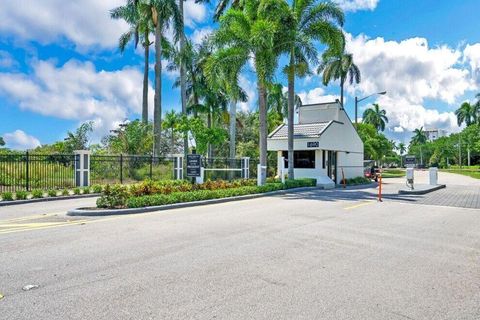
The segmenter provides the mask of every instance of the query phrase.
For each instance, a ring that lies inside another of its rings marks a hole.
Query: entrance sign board
[[[414,167],[416,164],[416,157],[411,155],[406,155],[404,159],[404,162],[405,166],[410,167]]]
[[[197,154],[188,154],[187,157],[187,177],[200,177],[201,175],[201,155]]]

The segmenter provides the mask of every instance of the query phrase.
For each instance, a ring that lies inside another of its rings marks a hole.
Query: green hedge
[[[139,196],[129,195],[126,187],[118,186],[106,187],[103,196],[97,200],[97,206],[101,208],[123,208],[121,207],[136,208],[196,201],[215,199],[261,193],[301,187],[308,187],[316,185],[316,179],[300,179],[298,180],[287,180],[284,184],[277,182],[268,183],[262,186],[250,185],[231,188],[209,190],[211,189],[204,189],[181,192],[174,192],[166,194],[156,194]]]

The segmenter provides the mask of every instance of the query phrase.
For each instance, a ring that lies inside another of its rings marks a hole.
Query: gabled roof
[[[327,122],[316,123],[302,124],[294,124],[294,139],[309,138],[316,138],[320,137],[323,132],[328,128],[330,124],[337,121],[331,121]],[[286,124],[282,124],[267,137],[270,139],[288,139],[288,127]]]

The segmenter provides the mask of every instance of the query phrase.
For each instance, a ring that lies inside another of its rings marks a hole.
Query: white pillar
[[[201,167],[200,170],[200,177],[196,177],[195,180],[196,178],[196,183],[198,184],[202,184],[204,181],[205,171],[203,167]]]
[[[266,174],[267,166],[261,166],[261,164],[258,164],[257,167],[257,185],[260,186],[262,185],[262,181],[265,181],[266,179]]]
[[[90,158],[91,152],[87,150],[74,150],[75,158],[75,185],[78,187],[83,187],[90,186]]]
[[[282,183],[285,183],[285,158],[283,157],[281,157],[280,170],[281,178],[280,176]]]
[[[241,177],[244,179],[249,179],[249,157],[242,157],[241,160]]]
[[[182,180],[183,178],[183,156],[176,156],[174,159],[174,179],[178,180]]]

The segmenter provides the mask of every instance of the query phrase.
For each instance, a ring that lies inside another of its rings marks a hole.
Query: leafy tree
[[[410,145],[413,146],[418,146],[420,151],[421,164],[423,165],[424,164],[423,159],[423,153],[422,146],[426,144],[427,140],[427,137],[423,129],[423,127],[422,127],[418,129],[415,129],[413,133],[413,137],[411,139]]]
[[[102,142],[106,147],[108,151],[117,154],[141,155],[152,154],[153,142],[152,124],[148,123],[146,124],[138,120],[135,120],[130,122],[124,123],[119,125],[118,129],[112,130],[112,134],[105,137]]]
[[[119,42],[119,49],[122,54],[125,50],[127,45],[133,38],[135,49],[136,49],[140,40],[144,49],[144,70],[143,84],[142,107],[142,120],[145,125],[148,121],[148,86],[149,58],[150,46],[152,43],[149,39],[149,34],[153,31],[152,20],[152,13],[151,6],[143,1],[135,0],[127,0],[127,4],[111,10],[111,18],[116,19],[122,19],[128,23],[130,27],[128,31],[121,35]]]
[[[227,137],[227,132],[222,128],[210,128],[206,127],[203,121],[199,118],[190,118],[187,116],[182,115],[179,121],[178,128],[179,131],[187,134],[190,133],[195,141],[195,145],[197,153],[202,154],[206,154],[209,144],[215,146],[221,145],[221,144]]]
[[[0,137],[0,146],[4,146],[5,145],[5,141],[4,141],[3,137]]]
[[[282,27],[290,20],[287,3],[281,0],[244,0],[245,10],[229,9],[220,19],[220,26],[214,37],[215,43],[221,47],[219,51],[230,63],[235,64],[238,69],[247,64],[251,57],[253,57],[256,75],[259,101],[259,119],[260,133],[259,137],[260,155],[260,165],[267,166],[267,112],[266,107],[267,85],[272,78],[277,66],[279,53],[274,45],[283,38]]]
[[[468,102],[464,102],[460,107],[460,108],[455,111],[455,114],[457,118],[457,122],[458,126],[460,126],[464,123],[465,123],[467,127],[477,122],[478,118],[478,114],[480,110],[479,103],[473,105]]]
[[[373,104],[373,108],[368,108],[363,114],[363,118],[362,122],[365,123],[373,125],[376,129],[378,131],[384,131],[385,129],[386,123],[388,123],[388,119],[386,115],[386,111],[384,109],[380,109],[380,106],[377,104]]]
[[[148,3],[151,7],[152,11],[152,22],[154,27],[155,39],[155,87],[154,110],[154,118],[153,123],[154,129],[154,155],[158,156],[161,148],[161,119],[162,113],[161,98],[162,76],[161,78],[162,68],[162,44],[164,41],[164,32],[171,26],[176,40],[178,40],[183,27],[182,18],[175,0],[149,0]]]
[[[344,104],[344,85],[346,80],[349,79],[350,85],[354,83],[360,83],[361,79],[361,73],[358,67],[353,60],[353,55],[344,51],[340,54],[335,52],[330,51],[326,51],[323,56],[323,61],[319,67],[318,66],[317,73],[319,74],[323,72],[323,84],[327,85],[333,80],[340,80],[341,97],[340,102],[343,108]]]
[[[294,141],[294,124],[295,84],[295,76],[303,77],[310,73],[310,64],[318,64],[318,53],[314,45],[314,40],[330,46],[328,52],[341,52],[344,46],[344,37],[341,28],[344,22],[344,14],[337,4],[330,2],[322,2],[318,3],[314,0],[293,0],[289,9],[292,19],[292,23],[283,24],[285,37],[285,48],[282,49],[289,55],[289,62],[283,71],[287,74],[288,82],[288,158],[289,163],[293,163],[294,153],[293,145]],[[293,166],[289,166],[288,171],[288,175],[290,179],[294,179],[294,170]]]
[[[84,150],[88,149],[89,134],[93,131],[93,122],[89,121],[81,124],[74,132],[67,132],[67,136],[64,140],[63,151],[67,153],[73,153],[74,150]]]
[[[405,153],[407,149],[405,143],[402,142],[400,143],[396,146],[396,148],[399,152],[401,161],[400,160],[400,165],[403,166],[403,156]]]
[[[377,132],[376,128],[372,124],[359,123],[357,126],[357,131],[362,140],[364,144],[364,155],[365,159],[371,160],[375,160],[380,162],[388,155],[393,155],[393,146],[392,142],[387,139],[382,133]]]
[[[166,113],[165,118],[162,124],[165,130],[166,129],[170,129],[171,140],[170,143],[171,148],[170,153],[173,154],[175,150],[175,132],[176,132],[179,121],[179,117],[175,111],[171,109],[171,111]]]

